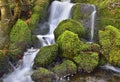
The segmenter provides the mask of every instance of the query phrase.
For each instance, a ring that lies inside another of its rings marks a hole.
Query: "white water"
[[[95,5],[92,5],[93,9],[93,11],[91,15],[91,35],[90,42],[93,42],[94,34],[94,29],[95,21],[96,9]]]
[[[120,68],[112,66],[113,65],[107,64],[103,66],[100,66],[104,69],[110,70],[117,73],[120,73]]]
[[[54,33],[53,35],[54,30],[61,21],[69,18],[70,16],[71,9],[73,5],[74,4],[69,3],[69,1],[68,0],[64,2],[56,1],[54,1],[51,6],[50,18],[49,19],[48,23],[50,27],[50,28],[49,32],[45,35],[37,35],[37,36],[42,43],[42,46],[52,45],[50,44],[54,43]],[[31,48],[32,49],[28,49],[28,51],[24,53],[24,54],[23,60],[20,61],[20,65],[16,68],[13,69],[15,69],[14,72],[11,73],[6,76],[3,80],[5,82],[33,82],[31,78],[32,71],[32,67],[34,63],[34,59],[35,57],[39,51],[39,49],[35,49]]]
[[[65,2],[55,1],[54,0],[50,8],[51,13],[50,11],[50,14],[49,21],[46,23],[48,23],[50,28],[49,32],[45,35],[37,35],[37,37],[38,37],[41,42],[42,40],[42,44],[43,46],[52,45],[50,44],[54,43],[54,33],[53,33],[58,24],[63,20],[68,19],[70,16],[71,9],[74,4],[68,2],[71,2],[69,0],[65,0]]]
[[[31,48],[32,49],[28,49],[27,52],[24,53],[23,61],[22,59],[20,62],[19,68],[18,66],[14,71],[14,72],[11,73],[7,75],[7,77],[2,80],[5,82],[32,82],[31,77],[30,78],[32,68],[34,61],[35,56],[36,56],[39,51],[39,49],[35,49]]]

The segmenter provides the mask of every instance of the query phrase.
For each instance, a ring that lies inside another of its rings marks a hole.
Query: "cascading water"
[[[93,42],[94,34],[94,29],[95,21],[96,9],[95,5],[91,5],[93,6],[93,11],[91,15],[91,35],[90,42]]]
[[[54,43],[54,36],[53,32],[54,30],[61,21],[69,18],[70,16],[70,12],[73,5],[73,4],[68,2],[70,1],[68,0],[64,2],[56,1],[54,1],[51,6],[51,9],[49,21],[47,22],[49,26],[49,30],[50,29],[48,33],[45,35],[37,35],[37,36],[40,40],[42,42],[42,46],[52,45],[50,44]],[[28,49],[28,51],[24,53],[24,55],[23,60],[20,61],[22,61],[20,65],[16,68],[15,69],[13,72],[6,76],[3,80],[5,82],[33,82],[31,78],[32,71],[32,67],[34,63],[34,59],[37,54],[39,51],[39,49],[35,49],[31,48],[32,49]]]
[[[54,1],[51,6],[50,9],[51,9],[49,21],[46,23],[48,23],[50,30],[49,28],[49,32],[45,35],[37,35],[38,38],[42,41],[42,45],[47,46],[45,45],[49,45],[53,43],[54,43],[54,33],[53,35],[54,30],[57,26],[59,23],[60,22],[63,20],[68,19],[70,16],[71,9],[74,4],[70,3],[69,4],[69,0],[68,1],[62,2],[58,1]]]

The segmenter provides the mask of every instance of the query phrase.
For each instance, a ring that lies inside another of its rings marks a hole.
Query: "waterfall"
[[[48,33],[44,35],[37,35],[37,36],[42,43],[42,46],[41,47],[45,46],[50,45],[53,43],[54,43],[54,33],[53,35],[54,30],[61,21],[69,18],[70,16],[71,9],[73,5],[72,3],[69,3],[69,1],[62,2],[58,1],[53,1],[53,2],[50,8],[51,12],[50,13],[50,17],[48,22],[47,23],[49,25],[49,29],[50,29]],[[31,48],[32,49],[28,49],[28,51],[24,53],[24,57],[23,58],[20,62],[19,64],[20,64],[14,71],[3,78],[3,81],[6,82],[33,82],[31,78],[32,71],[32,67],[34,63],[34,59],[37,54],[39,51],[39,49],[35,49]],[[45,25],[46,23],[46,22],[44,23]],[[44,24],[43,26],[45,26]]]
[[[45,35],[37,35],[37,37],[38,37],[41,42],[42,40],[42,46],[52,45],[50,44],[54,43],[54,33],[53,35],[54,30],[57,26],[59,23],[60,22],[63,20],[68,19],[70,16],[71,9],[74,4],[70,3],[69,2],[69,1],[62,2],[58,1],[53,1],[52,6],[51,4],[50,11],[51,11],[50,14],[49,21],[47,22],[49,26],[49,28],[50,28],[48,33]],[[45,22],[44,24],[46,24]]]
[[[96,9],[95,5],[92,5],[93,9],[93,11],[91,15],[91,29],[90,33],[91,31],[90,42],[93,42],[94,34],[94,29],[95,21]]]
[[[32,82],[30,75],[33,74],[31,72],[34,61],[35,56],[36,56],[39,51],[39,49],[35,49],[31,48],[32,49],[28,49],[27,52],[24,53],[24,56],[22,61],[21,59],[19,64],[21,64],[11,73],[6,76],[7,77],[2,80],[5,82]]]

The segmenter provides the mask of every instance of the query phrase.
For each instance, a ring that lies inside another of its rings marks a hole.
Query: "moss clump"
[[[64,20],[61,22],[60,23],[57,28],[56,28],[54,32],[55,36],[55,39],[57,39],[61,34],[67,30],[68,30],[77,34],[78,34],[79,38],[84,36],[84,29],[81,23],[78,22],[71,19],[66,19],[68,20]]]
[[[114,27],[109,25],[110,26],[105,27],[105,29],[104,30],[100,30],[99,33],[99,42],[102,48],[101,51],[102,53],[108,61],[114,65],[116,65],[120,66],[118,59],[119,61],[119,57],[118,53],[119,55],[120,43],[120,30]],[[115,58],[118,57],[117,59]]]
[[[62,64],[58,65],[57,65],[52,69],[54,73],[55,72],[59,77],[63,77],[69,74],[75,74],[73,73],[77,72],[77,68],[75,64],[71,61],[69,60],[65,60]]]
[[[9,50],[12,52],[8,53],[11,55],[9,56],[13,58],[13,60],[17,58],[15,57],[19,54],[23,53],[23,52],[28,45],[31,44],[31,33],[26,23],[23,21],[19,19],[18,20],[14,26],[13,27],[10,33],[10,43]]]
[[[90,53],[86,54],[88,53],[79,54],[78,56],[74,57],[74,61],[77,63],[78,69],[78,70],[82,70],[83,68],[84,71],[89,73],[93,71],[94,69],[98,64],[99,56],[98,58],[98,53],[92,52],[94,53]]]
[[[35,71],[32,75],[32,79],[36,82],[53,82],[53,79],[55,75],[54,73],[44,68],[39,68],[39,69]]]
[[[66,31],[58,37],[57,42],[59,46],[62,56],[62,57],[71,58],[72,58],[78,54],[80,50],[83,50],[79,48],[81,48],[81,45],[79,44],[83,43],[79,40],[78,35],[70,31]]]
[[[38,54],[35,59],[35,65],[38,67],[42,66],[46,66],[50,64],[54,61],[58,54],[58,45],[56,44],[52,44],[54,45],[46,46],[41,48],[39,53]]]

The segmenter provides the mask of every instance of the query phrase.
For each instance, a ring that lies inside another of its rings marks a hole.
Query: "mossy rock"
[[[8,73],[10,71],[9,66],[9,64],[8,61],[9,63],[8,59],[7,54],[6,56],[4,52],[6,51],[1,50],[0,53],[0,76],[1,78],[4,73]]]
[[[119,61],[119,57],[118,53],[119,55],[120,43],[120,30],[114,27],[109,25],[110,26],[106,26],[104,30],[100,30],[99,33],[99,42],[102,48],[101,51],[102,53],[108,61],[114,65],[116,65],[120,66]],[[118,57],[117,59],[115,58]]]
[[[68,30],[77,34],[78,34],[79,38],[83,37],[84,35],[84,28],[82,24],[76,21],[71,19],[66,19],[68,20],[64,20],[61,22],[60,23],[57,27],[54,32],[55,36],[55,39],[57,39],[61,34],[67,30]]]
[[[55,76],[56,75],[52,72],[44,68],[41,67],[33,73],[31,77],[32,77],[32,81],[33,80],[36,82],[53,82],[53,80]]]
[[[60,49],[60,53],[62,57],[71,58],[72,58],[77,55],[80,51],[81,49],[82,51],[81,47],[82,48],[81,44],[83,43],[79,40],[78,35],[70,31],[66,31],[58,37],[57,42]]]
[[[10,55],[9,56],[14,60],[16,60],[17,55],[23,53],[24,50],[25,52],[25,50],[31,43],[31,33],[29,29],[27,24],[25,23],[26,22],[20,19],[18,19],[18,20],[14,26],[13,27],[10,33],[10,43],[9,47],[10,53],[9,52]]]
[[[81,54],[77,55],[79,56],[74,57],[74,61],[77,63],[78,69],[79,71],[84,70],[84,72],[88,72],[89,73],[93,71],[94,69],[98,64],[99,59],[98,55],[99,54],[95,52],[89,53],[90,52],[86,53],[88,52]]]
[[[57,65],[52,69],[54,73],[56,73],[60,78],[66,76],[70,74],[75,74],[77,71],[77,67],[73,62],[69,60],[65,60],[64,62],[63,60],[63,63]]]
[[[54,61],[58,54],[58,44],[52,44],[54,45],[46,46],[41,48],[39,53],[38,54],[35,59],[35,64],[34,62],[35,66],[40,67],[41,66],[45,67],[43,66],[48,66],[50,64]]]

